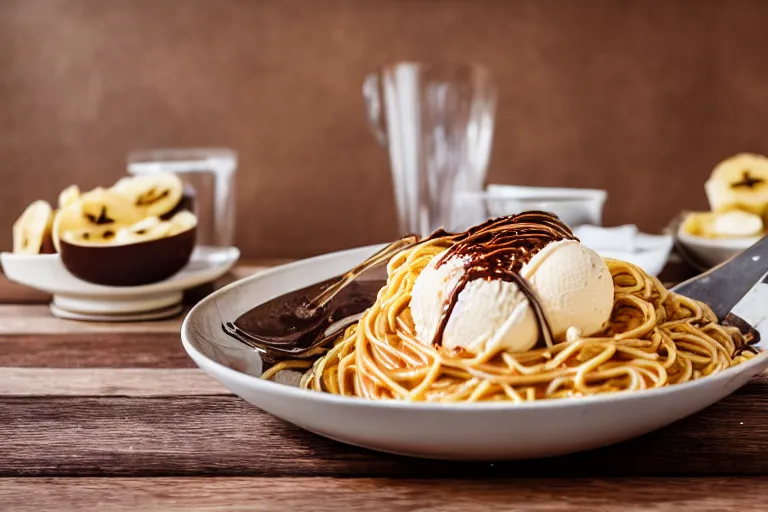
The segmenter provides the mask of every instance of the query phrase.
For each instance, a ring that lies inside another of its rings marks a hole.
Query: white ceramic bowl
[[[233,320],[254,306],[282,294],[342,273],[375,251],[379,246],[360,248],[317,257],[275,268],[234,283],[210,295],[193,308],[183,323],[181,334],[184,347],[198,365],[234,393],[267,412],[312,432],[350,444],[387,452],[432,458],[478,460],[528,458],[558,455],[599,447],[635,437],[666,425],[701,410],[733,392],[768,366],[768,354],[714,376],[683,384],[640,392],[617,393],[578,399],[553,400],[522,404],[500,403],[446,404],[405,403],[398,401],[379,402],[309,391],[260,379],[262,364],[257,353],[222,332],[222,322]],[[759,329],[764,339],[768,336],[768,313],[762,305],[768,300],[768,284],[758,284],[734,311]]]
[[[730,238],[714,239],[696,236],[687,233],[680,228],[677,233],[677,241],[693,260],[703,268],[709,268],[717,265],[729,259],[752,245],[758,241],[761,237]]]
[[[538,210],[547,211],[555,214],[569,226],[574,227],[582,224],[601,225],[603,208],[607,195],[606,190],[570,188],[532,187],[507,185],[488,185],[484,198],[488,214],[493,217],[511,215],[530,210]]]

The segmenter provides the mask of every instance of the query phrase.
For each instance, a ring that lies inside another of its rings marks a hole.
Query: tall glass
[[[491,151],[497,93],[490,72],[482,66],[467,64],[436,64],[404,62],[386,66],[367,76],[362,87],[371,128],[378,141],[388,149],[393,179],[400,233],[426,235],[441,227],[450,230],[463,229],[481,220],[484,208],[478,197],[483,187]]]
[[[226,149],[193,148],[195,149],[164,149],[144,150],[131,152],[128,157],[128,173],[133,175],[148,174],[160,172],[172,172],[178,174],[187,187],[194,189],[194,208],[198,218],[197,237],[197,244],[202,246],[217,247],[231,247],[234,241],[235,213],[234,176],[237,166],[237,155],[235,151]]]

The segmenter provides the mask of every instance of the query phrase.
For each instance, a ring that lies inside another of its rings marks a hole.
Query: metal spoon
[[[342,331],[362,317],[362,313],[358,313],[343,318],[331,324],[307,346],[299,346],[289,343],[269,342],[252,336],[236,327],[231,321],[222,325],[224,332],[248,346],[262,353],[265,359],[273,360],[277,358],[309,358],[321,352],[323,347],[338,336]]]
[[[371,269],[387,262],[396,254],[402,250],[418,243],[419,237],[411,234],[389,244],[340,277],[337,282],[326,289],[297,310],[297,315],[301,318],[307,318],[313,316],[333,299],[342,290],[362,274]]]

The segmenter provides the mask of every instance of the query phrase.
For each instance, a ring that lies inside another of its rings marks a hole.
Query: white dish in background
[[[635,252],[628,252],[609,250],[596,250],[603,258],[611,258],[626,261],[636,265],[652,276],[658,276],[664,268],[669,258],[674,242],[673,237],[666,235],[653,235],[642,233],[638,233],[635,242]]]
[[[386,452],[441,459],[490,460],[542,457],[576,452],[623,441],[662,427],[703,409],[730,394],[768,366],[768,355],[764,355],[713,376],[682,384],[639,392],[623,392],[576,399],[555,399],[523,404],[493,403],[426,404],[397,401],[373,401],[304,390],[260,379],[262,365],[258,353],[226,335],[222,329],[222,322],[232,321],[251,308],[277,296],[343,273],[381,247],[371,246],[321,256],[278,267],[236,282],[208,296],[192,309],[182,324],[182,341],[191,358],[205,371],[245,400],[271,414],[312,432],[346,443]],[[753,325],[768,339],[768,312],[761,304],[768,300],[768,284],[760,283],[733,311]]]
[[[94,284],[83,281],[68,272],[58,254],[32,255],[21,255],[3,252],[0,257],[4,273],[9,280],[53,294],[53,312],[65,311],[70,319],[78,316],[83,319],[93,316],[136,314],[150,312],[172,307],[181,302],[184,290],[210,282],[222,276],[232,267],[239,257],[239,250],[234,247],[196,247],[188,264],[177,274],[161,282],[133,287],[113,287]]]
[[[573,188],[530,187],[526,186],[500,185],[488,185],[484,196],[487,212],[490,216],[495,217],[515,214],[528,210],[538,210],[547,211],[555,214],[568,225],[573,227],[583,224],[601,225],[602,221],[602,211],[607,195],[606,190]]]
[[[611,258],[626,261],[638,266],[650,275],[657,276],[661,273],[667,262],[674,243],[673,237],[668,235],[653,235],[639,232],[636,226],[628,225],[606,228],[588,225],[584,225],[575,228],[574,233],[582,243],[598,252],[603,258]]]
[[[689,234],[683,230],[681,226],[677,231],[677,240],[684,251],[704,268],[711,268],[729,259],[757,242],[762,237],[730,238],[723,238],[717,239],[701,237]]]
[[[49,306],[51,313],[55,316],[63,319],[72,320],[98,322],[128,322],[151,321],[164,319],[173,317],[181,313],[184,309],[182,304],[178,304],[164,308],[145,312],[108,314],[84,313],[80,313],[63,309],[52,303]]]

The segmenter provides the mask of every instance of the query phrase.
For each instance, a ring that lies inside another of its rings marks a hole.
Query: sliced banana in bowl
[[[60,195],[60,204],[66,205],[55,214],[52,227],[52,235],[53,243],[57,251],[61,252],[61,238],[67,233],[71,243],[99,244],[112,242],[119,228],[130,225],[143,219],[141,213],[128,200],[108,189],[98,188],[72,199],[62,201]]]
[[[31,255],[52,253],[56,252],[54,246],[51,235],[52,225],[54,216],[52,206],[44,200],[38,200],[29,205],[13,225],[13,253]]]
[[[185,208],[191,207],[191,200],[185,201],[185,190],[180,179],[175,174],[159,174],[124,178],[110,188],[97,188],[84,193],[75,185],[66,188],[59,195],[57,212],[46,201],[36,201],[29,206],[13,226],[14,253],[29,255],[58,252],[63,264],[70,273],[86,282],[110,286],[139,286],[163,281],[178,272],[188,263],[195,245],[197,226],[197,217]]]
[[[737,210],[723,212],[693,212],[686,214],[678,230],[676,238],[681,250],[690,257],[704,269],[709,268],[729,259],[758,241],[764,233],[764,227],[762,219],[755,214]]]
[[[683,231],[690,235],[713,239],[722,238],[735,239],[733,238],[760,237],[764,231],[764,224],[762,218],[754,213],[738,210],[721,212],[691,212],[686,216],[682,225]]]
[[[181,180],[177,175],[170,173],[159,173],[148,175],[141,175],[122,178],[112,187],[112,191],[123,196],[135,206],[146,217],[162,217],[174,211],[181,202],[184,194],[184,186]]]
[[[64,265],[72,274],[85,281],[108,286],[138,286],[162,281],[177,273],[188,263],[195,245],[196,235],[196,217],[189,212],[180,212],[168,220],[161,220],[157,217],[149,217],[129,225],[95,225],[85,229],[66,231],[60,235],[60,254]]]
[[[766,234],[766,222],[768,222],[768,157],[750,153],[740,153],[724,160],[715,167],[704,187],[711,211],[683,213],[682,221],[676,231],[676,238],[680,252],[699,263],[702,268],[719,264],[752,245]]]

